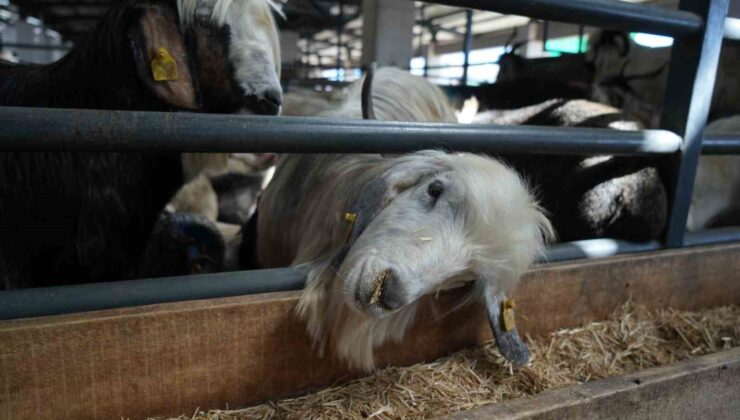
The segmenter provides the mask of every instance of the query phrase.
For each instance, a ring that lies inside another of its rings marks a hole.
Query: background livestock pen
[[[660,128],[635,132],[580,128],[551,128],[409,123],[173,113],[16,108],[0,107],[0,149],[16,151],[201,152],[345,153],[404,152],[433,148],[476,152],[648,156],[660,158],[670,179],[670,221],[662,241],[632,243],[605,238],[552,246],[542,265],[528,274],[516,292],[521,330],[533,336],[603,318],[629,298],[650,308],[671,307],[685,309],[740,303],[740,227],[686,233],[686,227],[694,179],[700,154],[740,154],[740,135],[704,136],[723,34],[737,38],[736,20],[726,19],[728,0],[682,0],[677,10],[606,0],[444,0],[435,3],[494,11],[582,25],[671,36],[674,41]],[[359,375],[328,359],[316,358],[303,327],[291,314],[304,278],[298,270],[281,269],[77,285],[0,292],[0,361],[5,389],[0,391],[0,408],[7,418],[68,418],[139,417],[187,412],[200,407],[231,407],[295,394]],[[406,342],[382,347],[379,364],[405,365],[435,358],[489,338],[481,308],[468,307],[437,320],[428,313]],[[691,365],[676,375],[657,376],[643,388],[631,389],[627,395],[658,392],[648,405],[671,400],[673,404],[712,405],[712,400],[697,394],[693,400],[672,400],[667,380],[691,382]],[[701,378],[712,385],[712,369],[737,371],[738,357],[737,352],[706,362]],[[598,396],[627,407],[624,389]],[[452,307],[458,291],[441,295],[441,306]],[[603,404],[585,404],[590,416],[605,413]],[[557,395],[566,405],[573,401],[568,395]],[[468,30],[465,43],[468,52],[472,31]],[[521,405],[500,409],[525,410]]]

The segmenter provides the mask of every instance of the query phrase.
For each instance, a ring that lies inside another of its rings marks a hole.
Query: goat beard
[[[343,288],[343,279],[338,278],[335,270],[330,263],[309,264],[305,266],[308,270],[306,286],[300,297],[296,310],[299,317],[307,322],[307,330],[313,341],[314,346],[318,347],[319,355],[323,356],[327,346],[341,360],[347,363],[350,368],[370,372],[375,369],[374,349],[389,341],[400,342],[416,317],[417,303],[410,304],[397,311],[382,318],[375,318],[349,307]]]

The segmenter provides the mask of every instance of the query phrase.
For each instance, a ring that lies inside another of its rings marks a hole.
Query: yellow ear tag
[[[504,330],[507,332],[512,331],[515,327],[515,316],[514,312],[515,304],[513,300],[505,300],[502,304],[503,322]]]
[[[170,81],[179,79],[177,64],[175,60],[166,48],[161,47],[157,51],[154,57],[151,61],[151,67],[153,79],[158,82],[163,81]]]
[[[347,236],[345,242],[346,243],[348,243],[351,237],[352,231],[354,227],[355,223],[357,219],[357,214],[355,213],[345,213],[344,216],[344,220],[349,226]]]

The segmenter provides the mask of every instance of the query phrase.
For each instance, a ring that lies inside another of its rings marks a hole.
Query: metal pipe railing
[[[0,107],[0,150],[29,151],[102,151],[195,152],[353,153],[407,152],[425,149],[442,149],[477,152],[518,153],[647,155],[676,153],[680,147],[680,138],[671,132],[658,130],[632,131],[580,128],[412,123],[292,117],[273,117],[184,113],[168,113]]]
[[[0,320],[26,318],[173,302],[301,290],[305,282],[305,274],[294,268],[275,269],[202,275],[97,283],[4,291],[0,291]],[[572,260],[608,257],[626,253],[645,252],[659,250],[661,246],[658,242],[638,243],[605,239],[596,239],[556,245],[549,248],[547,254],[540,259],[541,264]],[[699,246],[740,241],[740,228],[725,228],[687,234],[686,246]]]
[[[670,10],[638,4],[608,0],[439,0],[434,3],[485,10],[626,31],[637,31],[676,37],[673,54],[683,59],[671,67],[668,90],[674,97],[668,98],[663,127],[672,130],[618,131],[604,129],[407,123],[200,114],[76,110],[0,107],[0,150],[27,151],[255,152],[373,153],[378,152],[404,152],[433,148],[478,152],[643,155],[668,154],[676,161],[676,191],[667,242],[668,246],[692,246],[740,240],[740,229],[723,229],[684,235],[686,213],[698,154],[740,153],[740,138],[736,136],[709,136],[702,145],[702,133],[709,101],[705,92],[712,92],[714,70],[723,28],[734,25],[732,21],[723,19],[728,0],[681,0],[681,10]],[[0,292],[0,320],[179,301],[301,289],[304,276],[293,268],[247,272],[102,283]],[[598,239],[559,245],[551,248],[543,262],[602,257],[624,253],[652,251],[663,248],[659,242],[639,243]],[[691,88],[673,90],[670,86],[686,86]]]
[[[740,40],[740,19],[736,18],[732,18],[728,17],[729,18],[725,18],[724,31],[724,38],[731,40],[736,40],[734,41]]]
[[[738,134],[724,134],[720,135],[712,134],[707,134],[702,143],[701,155],[715,155],[740,154],[740,133]]]
[[[696,14],[680,10],[671,10],[658,7],[613,0],[435,0],[426,2],[459,7],[519,15],[545,20],[550,20],[624,31],[631,31],[678,37],[694,34],[703,28],[703,19]]]
[[[661,167],[662,177],[667,184],[670,195],[669,219],[665,237],[665,242],[668,247],[681,247],[683,243],[696,172],[701,152],[705,126],[708,118],[717,71],[722,43],[725,18],[728,10],[729,0],[680,0],[679,8],[696,14],[705,19],[705,25],[697,35],[674,40],[672,48],[664,105],[661,115],[660,127],[678,134],[683,138],[681,152],[668,159]]]

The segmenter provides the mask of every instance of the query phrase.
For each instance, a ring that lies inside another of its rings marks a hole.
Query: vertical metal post
[[[466,28],[463,51],[464,55],[463,74],[461,80],[461,85],[466,87],[468,79],[469,57],[470,52],[472,45],[472,23],[473,11],[467,8],[466,13]]]
[[[724,21],[728,8],[729,0],[680,0],[679,9],[692,12],[703,18],[705,23],[702,30],[696,34],[674,39],[669,70],[664,108],[661,118],[661,128],[673,131],[683,138],[683,144],[680,153],[668,160],[662,171],[669,188],[673,192],[670,202],[670,215],[665,241],[667,247],[672,248],[683,246],[689,208],[698,161],[700,156],[702,140],[711,102],[723,35]]]
[[[342,67],[341,55],[342,43],[342,34],[344,21],[343,5],[343,1],[339,0],[338,4],[339,8],[339,14],[338,12],[336,31],[337,38],[337,42],[336,71],[336,80],[340,82],[340,70]]]
[[[584,33],[584,27],[583,25],[579,25],[578,38],[578,46],[577,53],[579,53],[579,54],[583,52],[582,49]]]
[[[430,42],[425,51],[425,57],[424,72],[423,74],[424,78],[428,78],[429,64],[429,57],[430,59],[429,51],[429,47],[433,45],[435,46],[435,52],[436,54],[437,33],[434,29],[430,27]]]
[[[425,19],[425,11],[426,5],[422,4],[419,9],[420,13],[420,25],[419,23],[420,30],[418,38],[419,48],[418,52],[419,56],[423,56],[423,37],[424,29],[426,24]]]
[[[549,21],[545,19],[543,26],[543,33],[542,50],[543,52],[547,52],[547,43],[549,35]]]

